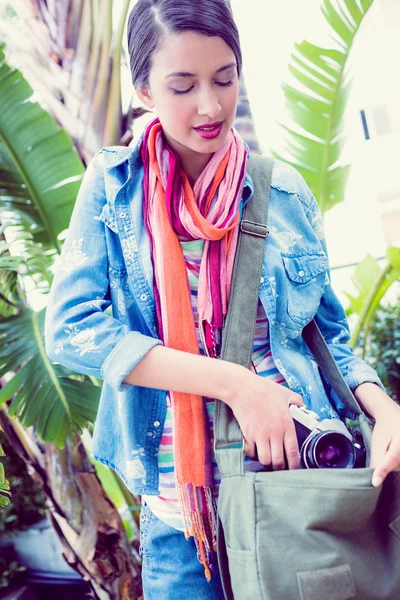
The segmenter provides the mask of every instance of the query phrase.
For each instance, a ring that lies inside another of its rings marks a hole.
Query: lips
[[[222,132],[224,122],[221,121],[213,124],[204,125],[194,128],[196,132],[202,139],[209,140],[217,138]]]
[[[207,124],[196,127],[193,129],[204,131],[213,131],[217,129],[222,125],[223,121],[219,121],[211,124]]]

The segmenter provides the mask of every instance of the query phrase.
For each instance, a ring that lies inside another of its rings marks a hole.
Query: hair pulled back
[[[138,0],[131,11],[128,20],[127,28],[128,50],[130,58],[130,65],[133,85],[148,87],[149,77],[153,56],[160,46],[163,36],[167,33],[180,33],[186,31],[190,31],[212,37],[217,36],[223,39],[232,50],[236,56],[238,74],[240,75],[242,64],[242,57],[238,31],[230,8],[226,0]]]

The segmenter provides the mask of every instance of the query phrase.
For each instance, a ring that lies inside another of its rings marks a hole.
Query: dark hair
[[[212,37],[217,36],[223,39],[233,51],[236,57],[238,74],[240,75],[242,64],[242,57],[238,31],[229,4],[226,0],[138,0],[129,15],[127,27],[128,48],[133,86],[147,86],[151,67],[153,54],[158,50],[163,37],[166,32],[177,33],[187,31],[191,31]]]

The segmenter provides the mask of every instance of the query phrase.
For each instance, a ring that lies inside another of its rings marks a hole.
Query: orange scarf
[[[178,157],[166,144],[158,118],[147,127],[142,144],[142,155],[145,169],[144,182],[144,214],[146,226],[151,240],[158,333],[166,346],[194,354],[199,354],[186,269],[178,235],[185,239],[206,239],[200,271],[198,296],[200,328],[204,333],[209,356],[217,357],[223,323],[227,310],[231,278],[238,234],[239,210],[247,162],[247,152],[240,136],[232,129],[223,147],[215,153],[192,189],[186,175],[180,167]],[[180,505],[187,537],[193,536],[208,580],[215,563],[216,512],[212,492],[211,453],[207,420],[203,398],[194,394],[171,392],[173,410],[174,459]]]

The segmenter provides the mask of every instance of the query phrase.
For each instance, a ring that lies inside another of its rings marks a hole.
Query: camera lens
[[[356,460],[356,453],[352,443],[346,436],[340,433],[332,431],[324,431],[308,439],[301,450],[302,460],[304,464],[307,468],[353,468]]]

